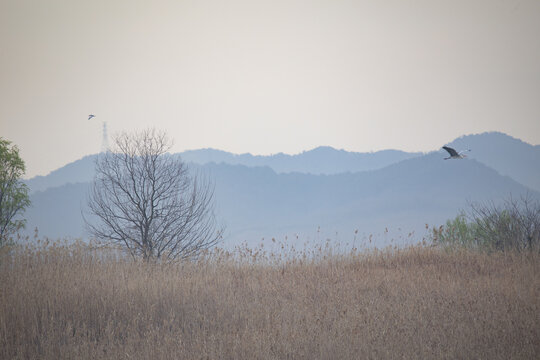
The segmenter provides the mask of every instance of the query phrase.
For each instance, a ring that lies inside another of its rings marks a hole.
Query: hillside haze
[[[454,216],[474,201],[500,200],[511,195],[530,193],[538,199],[539,195],[508,177],[502,176],[492,169],[474,160],[444,162],[438,152],[407,160],[376,171],[319,176],[298,173],[278,174],[267,168],[253,168],[225,165],[207,165],[206,168],[216,180],[216,199],[220,205],[220,213],[225,218],[233,237],[248,241],[257,233],[269,237],[297,233],[301,233],[312,239],[320,226],[326,237],[350,240],[354,231],[358,229],[361,234],[377,234],[388,228],[395,230],[399,228],[406,232],[415,231],[420,237],[425,223],[437,225]],[[245,236],[240,229],[246,232]]]
[[[416,241],[425,234],[425,224],[436,226],[455,216],[471,202],[492,200],[496,202],[508,197],[529,193],[533,198],[540,199],[539,193],[515,179],[528,179],[533,168],[538,165],[537,148],[499,133],[490,133],[460,138],[450,144],[457,147],[464,141],[472,151],[469,159],[445,161],[446,153],[440,150],[424,155],[395,152],[380,152],[362,156],[326,148],[318,148],[302,155],[315,159],[320,152],[350,160],[352,166],[358,166],[362,159],[393,155],[409,157],[371,171],[349,171],[331,174],[308,173],[299,170],[316,169],[316,159],[310,167],[308,160],[305,164],[291,156],[280,162],[284,154],[267,157],[240,156],[209,150],[181,153],[182,159],[191,159],[191,168],[209,176],[215,183],[216,216],[227,226],[226,246],[233,246],[242,242],[257,243],[263,238],[286,238],[301,241],[322,241],[328,238],[349,243],[374,233],[380,246],[397,237],[405,237],[413,231]],[[87,189],[91,183],[94,155],[69,164],[45,177],[28,180],[30,186],[54,186],[32,193],[32,207],[26,212],[29,232],[37,226],[41,234],[54,238],[63,237],[85,237],[81,212],[86,212]],[[512,176],[507,176],[510,161],[491,161],[494,167],[486,165],[481,159],[493,160],[490,151],[478,151],[479,144],[490,137],[498,141],[484,145],[501,149],[507,146],[522,152],[514,156],[520,156],[521,165],[513,167]],[[231,162],[264,161],[292,171],[279,172],[269,166],[250,166]],[[319,169],[346,169],[344,159],[339,165],[323,166],[326,161],[319,159]],[[300,165],[296,168],[289,165],[295,162]],[[539,186],[532,178],[532,185]],[[379,164],[389,160],[385,157]]]
[[[344,150],[339,150],[326,146],[321,146],[309,151],[294,155],[290,155],[281,153],[265,156],[246,154],[237,155],[222,151],[209,149],[186,151],[180,154],[185,161],[203,164],[211,162],[250,166],[266,166],[278,173],[285,173],[296,172],[314,174],[334,174],[346,172],[354,172],[376,170],[400,161],[421,155],[421,153],[411,153],[395,150],[386,150],[368,153],[348,152]]]
[[[531,145],[520,140],[499,132],[491,132],[477,135],[470,135],[461,137],[453,141],[450,145],[459,150],[472,149],[468,156],[475,159],[496,170],[503,175],[509,176],[524,185],[539,192],[540,190],[540,145]]]
[[[315,174],[333,174],[345,172],[354,172],[378,169],[403,160],[421,155],[420,153],[411,153],[395,150],[387,150],[370,153],[361,153],[349,152],[328,147],[319,147],[312,150],[303,152],[295,155],[279,154],[264,156],[245,154],[238,155],[219,150],[211,149],[190,150],[175,154],[185,161],[197,164],[218,163],[224,163],[234,165],[243,165],[253,167],[268,167],[278,173],[297,172]],[[93,179],[95,158],[99,155],[89,155],[52,172],[46,176],[37,176],[26,181],[32,192],[41,191],[68,183],[89,182]]]
[[[321,174],[328,175],[346,172],[355,172],[375,170],[409,159],[421,156],[423,153],[410,153],[397,150],[387,150],[365,153],[349,152],[328,147],[319,147],[296,155],[279,154],[264,156],[245,154],[238,155],[219,150],[211,149],[188,150],[177,154],[185,161],[197,164],[218,163],[237,165],[268,167],[278,173],[299,172],[309,174]],[[499,132],[489,132],[480,134],[463,136],[447,144],[459,150],[472,149],[467,155],[470,159],[475,159],[494,169],[503,175],[509,176],[529,188],[540,191],[540,145],[531,145],[520,140]],[[39,191],[69,183],[87,182],[92,181],[96,155],[90,155],[68,164],[56,170],[45,176],[37,176],[25,181],[29,186],[32,192]],[[441,155],[447,156],[445,151],[440,149]]]

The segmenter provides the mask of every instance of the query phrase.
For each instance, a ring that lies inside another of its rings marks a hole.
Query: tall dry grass
[[[16,249],[0,258],[0,359],[304,359],[419,358],[483,359],[538,358],[540,351],[540,256],[536,254],[495,253],[490,255],[463,251],[446,252],[431,248],[412,247],[408,249],[340,256],[336,255],[280,260],[246,251],[239,256],[218,253],[195,262],[171,265],[145,264],[127,260],[112,253],[97,252],[81,247],[49,246],[45,249],[31,250]]]

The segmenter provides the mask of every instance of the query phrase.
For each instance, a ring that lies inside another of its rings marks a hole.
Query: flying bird
[[[88,120],[89,120],[95,117],[95,115],[91,114],[88,116]]]
[[[462,153],[466,152],[471,151],[470,149],[462,151],[458,153],[455,149],[445,146],[441,147],[451,155],[448,157],[443,159],[445,160],[452,159],[462,159],[468,156]]]

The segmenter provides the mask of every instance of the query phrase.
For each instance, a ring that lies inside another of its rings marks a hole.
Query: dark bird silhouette
[[[462,159],[468,156],[462,153],[466,152],[471,151],[470,149],[462,151],[458,153],[455,149],[445,146],[441,147],[448,152],[450,156],[446,158],[444,158],[444,160],[453,159]]]
[[[95,115],[91,114],[88,116],[88,120],[89,120],[95,117]]]

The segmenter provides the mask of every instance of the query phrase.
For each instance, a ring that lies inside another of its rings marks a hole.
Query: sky
[[[173,152],[210,147],[236,153],[269,154],[281,152],[294,154],[323,145],[358,152],[397,149],[408,151],[432,151],[462,135],[490,131],[501,131],[535,145],[540,143],[540,0],[376,0],[372,1],[316,0],[145,1],[129,0],[0,0],[0,136],[16,144],[27,167],[26,178],[47,173],[86,155],[100,152],[104,121],[110,134],[152,127],[166,131],[174,141]]]

